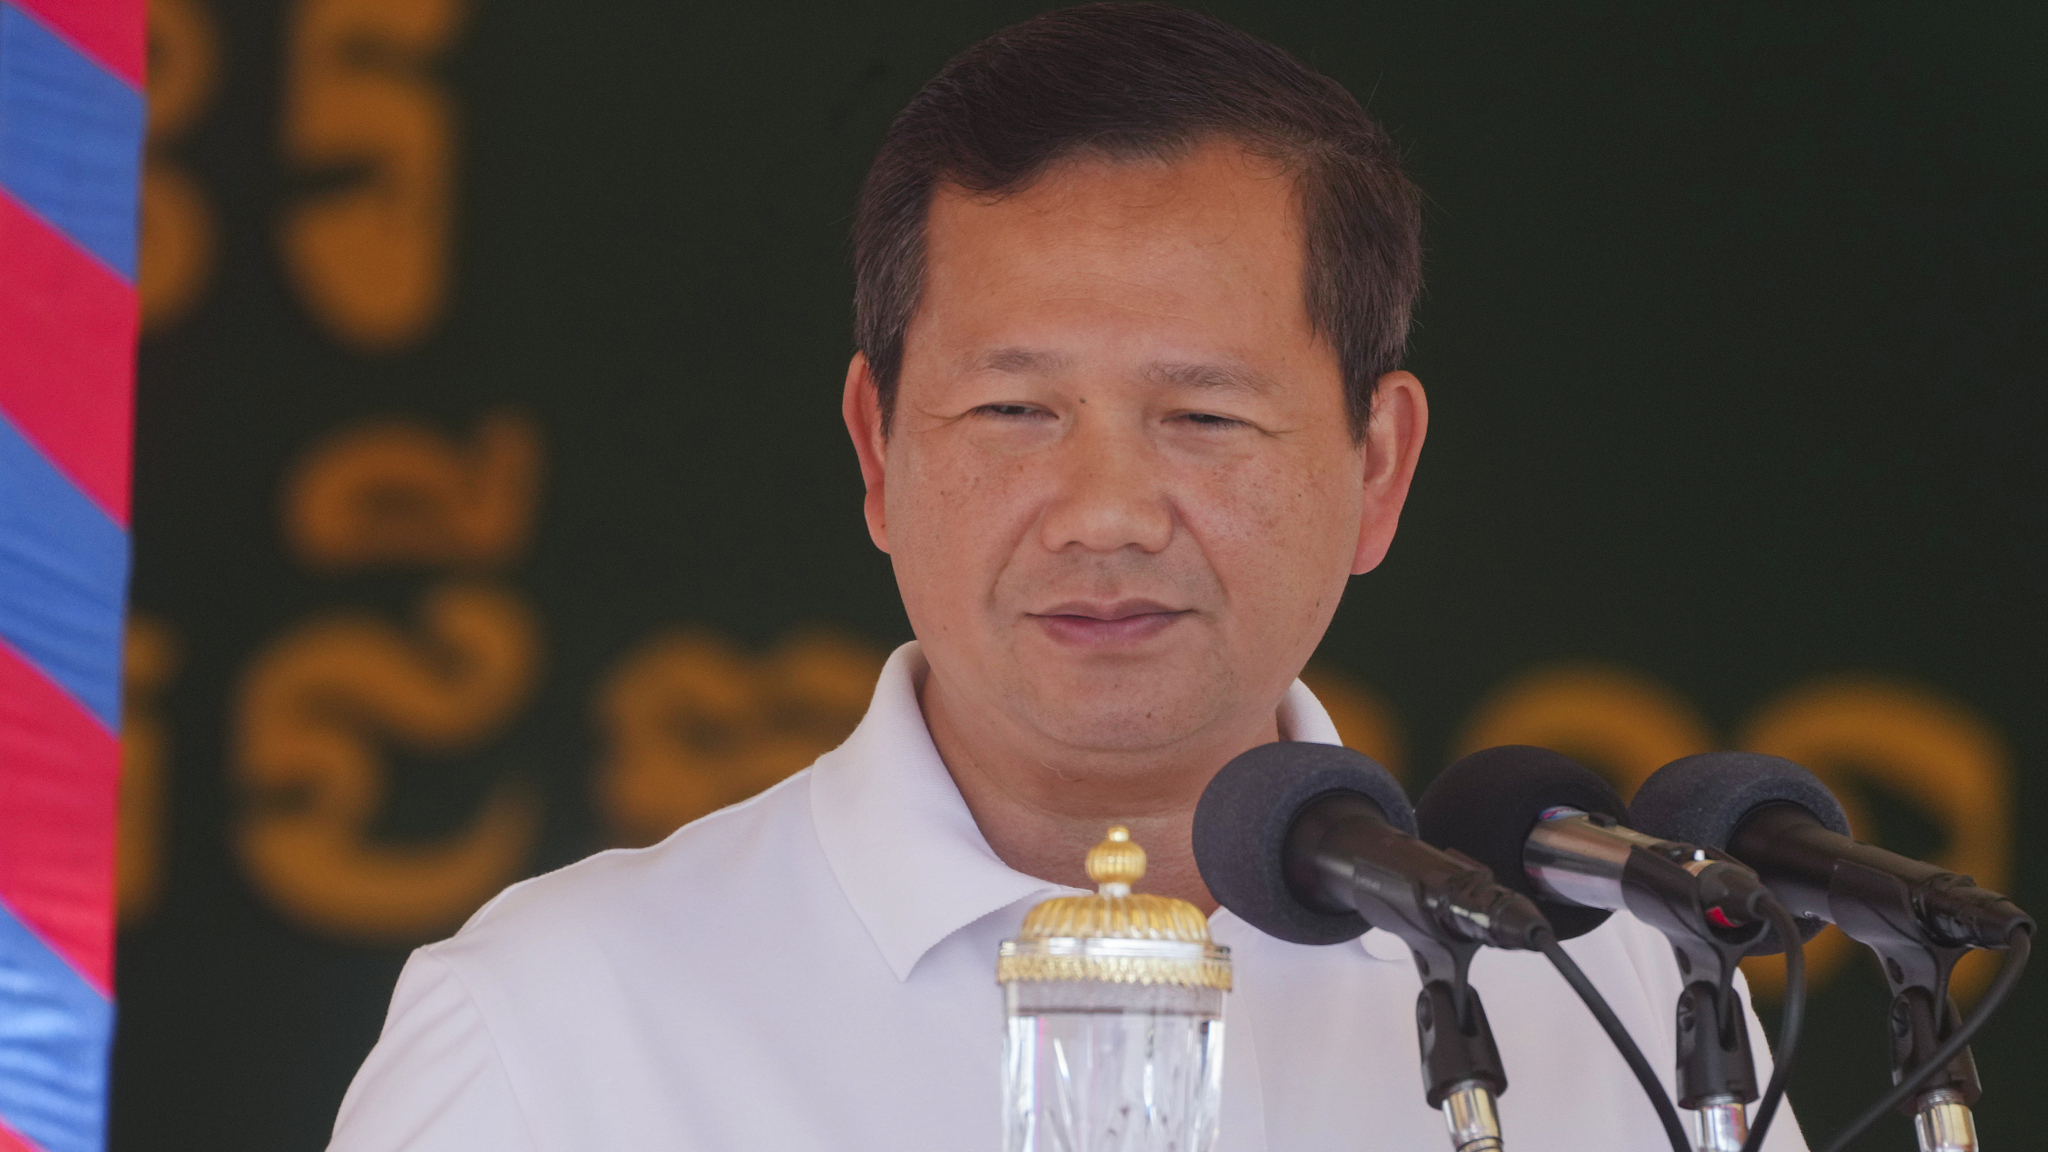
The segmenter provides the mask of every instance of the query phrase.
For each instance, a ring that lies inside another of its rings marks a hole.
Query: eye
[[[1223,429],[1243,426],[1243,422],[1236,419],[1211,413],[1193,412],[1182,414],[1176,418],[1203,428]]]
[[[1011,420],[1048,416],[1046,411],[1033,405],[1018,403],[996,403],[983,405],[974,409],[974,414],[1002,419]]]

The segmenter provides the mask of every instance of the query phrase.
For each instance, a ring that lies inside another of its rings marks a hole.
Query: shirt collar
[[[915,641],[897,648],[884,666],[866,716],[844,744],[818,761],[810,779],[813,820],[826,858],[844,892],[898,979],[903,981],[927,951],[953,933],[994,912],[1029,899],[1072,890],[1010,869],[989,847],[932,742],[917,699],[928,666]],[[1298,680],[1289,689],[1276,714],[1281,738],[1309,742],[1342,743],[1326,710]]]

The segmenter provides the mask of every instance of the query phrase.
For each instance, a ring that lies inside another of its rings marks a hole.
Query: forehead
[[[1199,329],[1221,342],[1313,339],[1303,298],[1303,234],[1292,172],[1227,140],[1216,140],[1169,159],[1113,159],[1090,154],[1063,161],[1020,192],[991,198],[944,186],[935,194],[927,226],[925,292],[909,335],[914,348],[920,335],[950,341],[998,338],[989,328],[1046,327],[1108,331]],[[1030,335],[1005,331],[1003,340]]]

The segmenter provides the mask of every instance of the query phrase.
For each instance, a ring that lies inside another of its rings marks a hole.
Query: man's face
[[[1351,438],[1336,353],[1310,327],[1303,297],[1303,239],[1291,176],[1230,142],[1214,142],[1172,162],[1078,159],[1058,166],[1025,192],[992,201],[941,189],[930,210],[922,304],[909,328],[890,436],[856,426],[870,485],[869,518],[877,543],[890,552],[908,616],[950,708],[983,710],[1032,737],[1080,751],[1121,752],[1170,748],[1273,708],[1324,632],[1350,573],[1376,564],[1406,488],[1406,466],[1390,505],[1374,485],[1374,453]],[[866,369],[857,359],[849,389],[849,421]]]

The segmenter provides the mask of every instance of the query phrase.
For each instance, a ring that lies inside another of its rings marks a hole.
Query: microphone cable
[[[1691,1143],[1668,1093],[1649,1062],[1605,999],[1572,958],[1565,952],[1554,931],[1546,925],[1531,934],[1531,941],[1546,957],[1589,1009],[1635,1075],[1663,1125],[1674,1152],[1693,1152]]]
[[[1886,1114],[1894,1110],[1960,1053],[2008,997],[2016,985],[2030,958],[2031,932],[2026,927],[2015,930],[2009,941],[2007,955],[1984,995],[1956,1030],[1919,1069],[1904,1077],[1824,1147],[1821,1152],[1841,1152]]]
[[[1803,937],[1796,922],[1784,904],[1766,891],[1758,903],[1780,941],[1787,942],[1784,994],[1779,1013],[1779,1044],[1775,1053],[1773,1071],[1757,1109],[1751,1129],[1743,1144],[1743,1152],[1759,1152],[1783,1096],[1786,1079],[1795,1059],[1806,1009],[1807,996]]]

